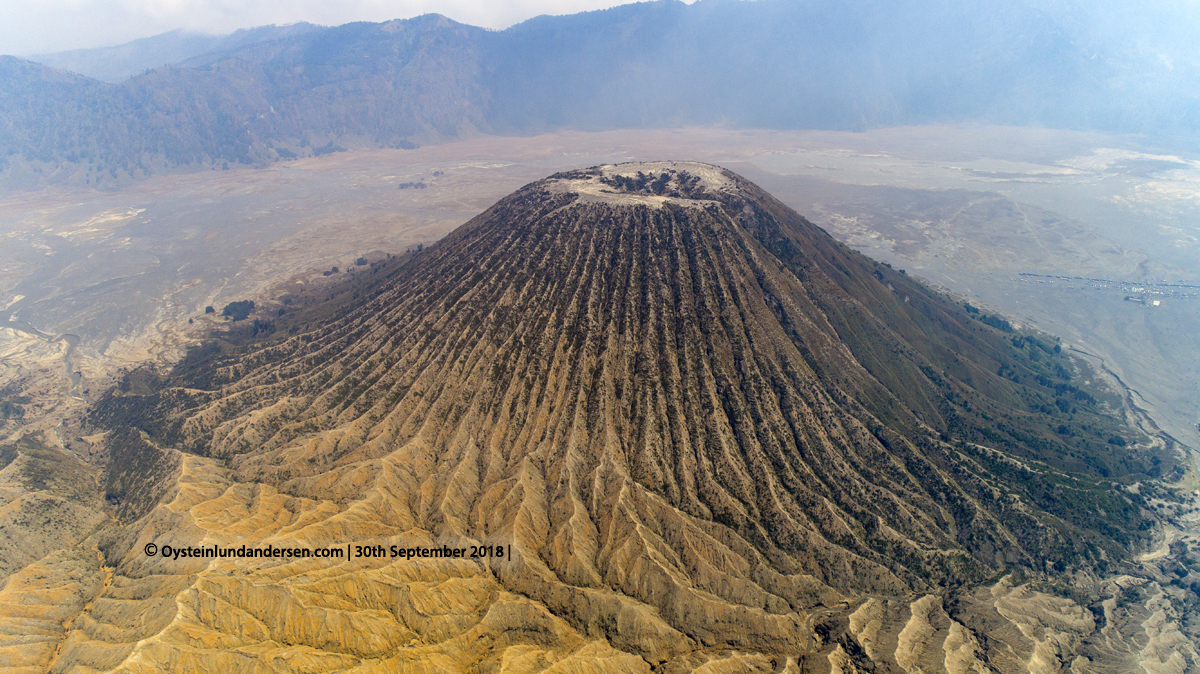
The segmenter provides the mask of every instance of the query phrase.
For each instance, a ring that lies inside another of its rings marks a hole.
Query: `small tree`
[[[234,321],[238,321],[246,319],[254,309],[254,302],[249,300],[242,300],[229,303],[224,308],[222,312],[223,315],[230,318]]]

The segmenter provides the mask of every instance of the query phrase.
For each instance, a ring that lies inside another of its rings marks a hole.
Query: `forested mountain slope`
[[[277,29],[240,43],[232,37],[211,50],[114,85],[74,78],[9,57],[0,62],[0,147],[9,181],[100,183],[166,170],[251,164],[356,146],[408,146],[476,132],[518,134],[565,128],[602,129],[707,124],[762,128],[859,129],[902,124],[973,123],[1029,125],[1153,134],[1192,134],[1200,121],[1200,72],[1191,9],[1168,4],[1139,7],[1137,21],[1118,3],[1078,6],[1066,3],[818,2],[705,0],[691,5],[666,0],[574,15],[533,19],[501,32],[474,28],[434,15],[379,24],[356,23],[330,28]]]

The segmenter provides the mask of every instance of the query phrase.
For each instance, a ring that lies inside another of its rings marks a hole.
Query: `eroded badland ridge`
[[[1077,367],[1050,339],[1022,333],[849,249],[738,175],[704,163],[663,162],[607,166],[558,174],[515,192],[428,250],[379,265],[315,321],[283,324],[269,338],[196,350],[169,374],[137,371],[95,405],[90,422],[107,431],[108,463],[101,476],[119,524],[91,536],[108,575],[103,583],[71,590],[80,599],[57,647],[43,658],[5,642],[31,671],[562,671],[1090,671],[1195,668],[1194,630],[1161,569],[1128,575],[1158,522],[1151,508],[1179,470],[1167,448],[1122,423],[1105,401],[1077,388]],[[145,554],[148,546],[506,546],[503,559],[171,559]],[[9,578],[6,592],[32,582],[27,569]],[[5,634],[23,618],[10,609]]]

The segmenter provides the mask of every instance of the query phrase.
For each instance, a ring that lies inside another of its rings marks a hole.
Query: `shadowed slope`
[[[849,250],[744,179],[710,165],[671,162],[603,167],[553,176],[517,191],[436,245],[362,288],[360,299],[318,330],[251,346],[208,367],[184,367],[149,396],[110,394],[96,410],[102,424],[134,423],[161,442],[227,461],[238,482],[270,484],[291,498],[331,502],[341,511],[318,528],[332,541],[423,532],[440,540],[512,542],[516,560],[495,567],[499,583],[624,649],[661,659],[697,647],[722,646],[798,654],[806,644],[805,611],[861,591],[887,595],[985,580],[1004,567],[1101,563],[1104,554],[1124,555],[1142,519],[1136,502],[1095,479],[1151,471],[1146,458],[1103,444],[1112,423],[1079,395],[1075,421],[1090,429],[1068,437],[1051,430],[1057,401],[1073,394],[1066,359],[987,324],[916,282]]]

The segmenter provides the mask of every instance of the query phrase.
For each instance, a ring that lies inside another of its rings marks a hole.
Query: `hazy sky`
[[[247,27],[303,21],[326,25],[335,25],[358,20],[379,21],[436,12],[464,23],[494,28],[503,28],[540,14],[567,14],[625,4],[632,0],[0,0],[0,54],[26,55],[81,48],[113,45],[179,28],[221,34]]]

